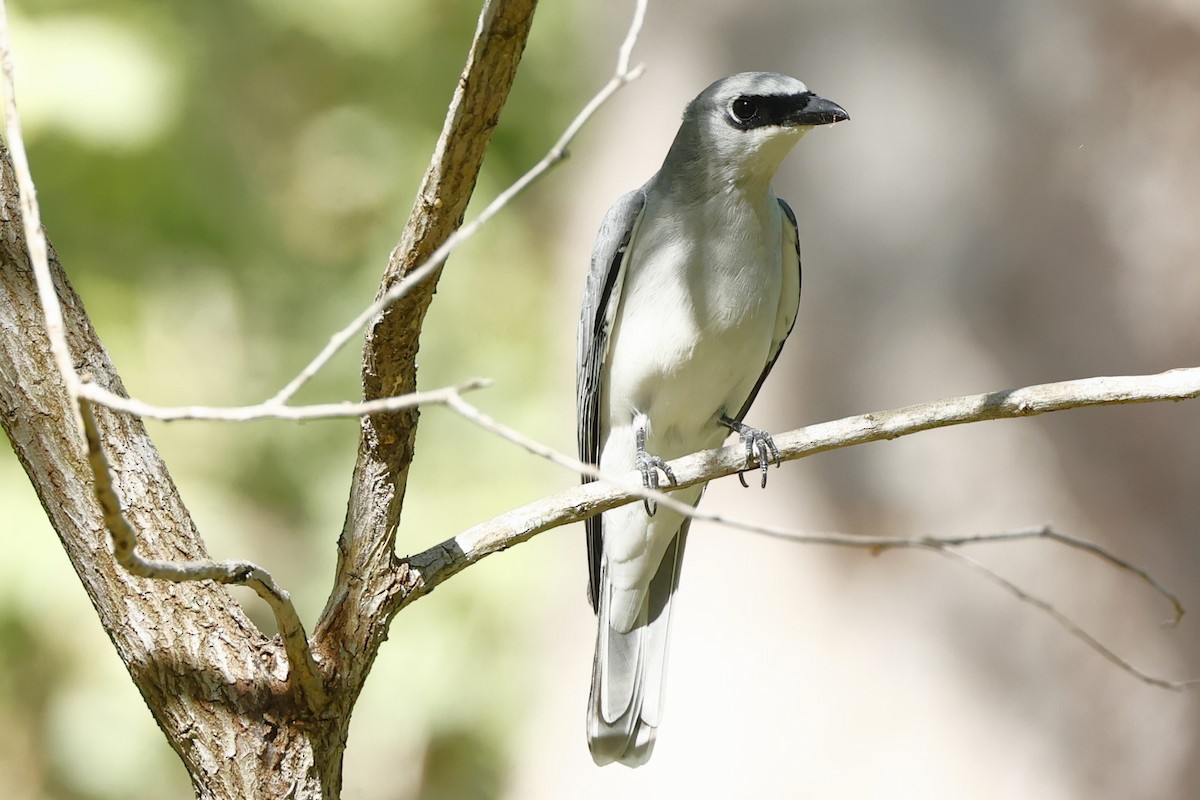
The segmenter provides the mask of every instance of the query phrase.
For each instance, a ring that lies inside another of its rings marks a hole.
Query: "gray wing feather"
[[[580,461],[594,465],[599,464],[601,427],[600,412],[603,367],[607,357],[609,333],[617,310],[629,246],[645,205],[646,198],[644,187],[622,196],[609,210],[601,226],[593,251],[583,299],[578,338],[577,387],[577,430]],[[597,610],[602,546],[602,515],[595,515],[586,521],[589,568],[589,595],[593,608]],[[581,480],[586,483],[592,480],[585,476]]]
[[[770,356],[758,380],[735,418],[739,422],[743,421],[767,377],[778,358],[783,346],[795,323],[795,310],[798,306],[802,272],[799,234],[796,216],[788,204],[783,200],[777,198],[785,217],[785,224],[790,226],[795,245],[796,294],[794,304],[790,306],[792,313],[790,323],[780,338],[773,342]],[[786,253],[784,269],[789,268]],[[781,309],[783,305],[789,298],[781,298]]]

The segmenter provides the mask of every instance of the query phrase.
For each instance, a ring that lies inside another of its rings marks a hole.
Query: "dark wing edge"
[[[600,453],[600,410],[603,366],[607,355],[609,330],[615,315],[627,252],[646,201],[644,187],[621,197],[608,211],[597,235],[584,292],[578,333],[577,388],[577,434],[580,461],[598,466]],[[598,608],[602,543],[602,518],[598,513],[585,521],[589,567],[589,598],[594,610]],[[583,483],[591,482],[592,477],[580,476]]]
[[[735,418],[739,422],[743,421],[766,379],[776,362],[782,350],[784,343],[794,326],[797,314],[794,314],[789,325],[780,338],[772,343],[772,352],[758,380],[744,403]],[[795,309],[798,307],[802,276],[800,243],[797,219],[792,209],[784,200],[777,198],[779,204],[786,218],[785,224],[790,224],[795,253],[796,287]],[[786,307],[783,304],[788,298],[781,298],[781,310]]]

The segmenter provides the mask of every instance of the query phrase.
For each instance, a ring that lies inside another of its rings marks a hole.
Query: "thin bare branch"
[[[493,217],[517,196],[568,156],[568,146],[583,126],[605,102],[623,86],[641,76],[643,65],[629,68],[629,58],[643,23],[647,0],[638,0],[633,20],[620,51],[616,72],[607,84],[586,104],[547,154],[520,178],[497,196],[475,219],[455,231],[418,267],[409,272],[402,280],[383,293],[342,329],[334,334],[316,357],[265,405],[280,405],[287,402],[310,379],[375,316],[405,296],[417,285],[437,272],[455,250],[473,236]]]
[[[1160,678],[1149,674],[1136,667],[1102,643],[1050,603],[1025,591],[1016,584],[975,559],[942,545],[925,547],[973,571],[998,585],[1022,602],[1032,606],[1048,616],[1071,635],[1081,641],[1094,651],[1113,664],[1146,684],[1175,691],[1179,691],[1200,685],[1200,678],[1177,681]]]
[[[631,74],[630,64],[632,53],[643,26],[649,0],[637,0],[633,17],[625,39],[618,52],[618,61],[614,80],[619,79],[623,76]],[[641,66],[635,68],[640,70]]]
[[[826,451],[900,437],[940,427],[1029,416],[1055,411],[1095,406],[1200,398],[1200,367],[1176,369],[1153,375],[1090,378],[945,399],[891,410],[858,415],[778,434],[773,437],[784,462]],[[653,499],[682,513],[692,513],[702,519],[706,517],[662,493],[642,488],[636,471],[624,476],[603,475],[593,466],[556,451],[489,417],[460,397],[451,397],[445,404],[472,423],[558,465],[598,480],[553,496],[550,506],[540,501],[473,528],[458,537],[465,553],[481,549],[480,557],[557,526],[574,522],[638,499]],[[678,482],[669,492],[746,470],[745,447],[734,445],[689,455],[669,462]],[[509,527],[516,519],[522,522],[517,528]],[[811,543],[840,543],[815,540]]]
[[[77,383],[73,369],[65,371],[72,396],[83,393],[91,403],[123,413],[165,421],[190,420],[237,422],[270,419],[297,421],[359,417],[391,412],[420,405],[444,404],[451,395],[489,385],[487,380],[476,379],[455,387],[353,403],[347,402],[289,406],[286,402],[344,346],[371,318],[403,297],[411,288],[435,272],[451,254],[518,195],[569,155],[567,147],[583,126],[620,87],[640,76],[644,66],[629,67],[629,60],[644,18],[647,0],[638,0],[631,26],[620,50],[617,70],[610,82],[582,109],[544,158],[493,200],[475,220],[456,231],[421,265],[357,316],[354,321],[333,336],[323,351],[279,393],[261,404],[229,407],[192,405],[174,407],[153,405],[137,399],[120,396],[96,385]],[[45,242],[38,224],[31,233],[30,220],[37,220],[36,200],[32,200],[32,213],[25,213],[26,233],[41,292],[49,288],[49,302],[43,293],[43,304],[47,309],[47,328],[53,344],[55,324],[62,340],[61,353],[66,353],[65,338],[61,337],[62,317],[49,278]],[[34,197],[21,140],[11,88],[11,64],[8,58],[6,30],[1,31],[6,80],[9,84],[8,124],[23,200]],[[68,353],[59,366],[72,364]],[[37,271],[39,247],[43,271]]]
[[[190,406],[168,407],[156,406],[116,394],[95,384],[84,382],[79,386],[79,395],[93,404],[138,417],[165,421],[194,420],[241,422],[269,419],[296,421],[353,418],[388,413],[416,406],[444,404],[461,393],[489,386],[491,381],[484,379],[475,379],[458,386],[408,394],[355,403],[345,402],[295,406],[281,405],[271,402],[255,405],[232,407]]]
[[[17,102],[6,3],[0,0],[0,66],[3,76],[3,89],[6,96],[5,117],[5,133],[13,163],[19,190],[23,229],[44,318],[45,329],[49,339],[51,352],[69,397],[73,402],[77,391],[78,381],[66,338],[63,314],[51,275],[46,238],[41,223],[35,188],[24,144]]]
[[[927,430],[967,423],[1026,417],[1073,408],[1194,399],[1200,396],[1200,367],[1186,367],[1149,375],[1098,377],[1029,386],[1023,388],[957,397],[882,412],[863,414],[790,432],[774,437],[783,459],[789,460],[836,448],[900,437]]]
[[[923,536],[910,538],[867,536],[842,533],[810,533],[747,523],[700,511],[690,516],[734,528],[800,543],[850,547],[869,550],[874,554],[893,549],[913,549],[936,552],[1000,585],[1020,600],[1048,615],[1073,636],[1122,669],[1148,684],[1179,691],[1200,680],[1173,681],[1152,676],[1134,667],[1043,598],[1029,593],[980,562],[962,553],[957,549],[972,545],[1042,539],[1092,555],[1120,571],[1130,573],[1145,583],[1172,605],[1175,615],[1167,624],[1176,625],[1186,611],[1177,596],[1152,577],[1146,570],[1092,542],[1055,531],[1046,525],[995,533],[952,537]]]
[[[114,556],[119,564],[132,575],[149,579],[183,582],[210,580],[222,584],[245,585],[253,590],[272,608],[289,662],[289,678],[301,701],[310,708],[318,708],[326,703],[327,695],[321,675],[311,651],[303,625],[288,593],[276,584],[268,572],[250,562],[204,560],[177,562],[143,558],[137,553],[138,535],[122,511],[90,402],[81,395],[79,407],[87,444],[88,460],[93,475],[96,495],[102,511],[104,523],[111,537]]]
[[[1131,573],[1172,604],[1173,616],[1163,622],[1164,627],[1176,627],[1187,611],[1177,596],[1158,581],[1144,569],[1114,554],[1105,548],[1089,541],[1062,534],[1045,525],[1006,532],[958,537],[948,537],[939,539],[937,545],[955,547],[967,545],[1009,542],[1022,539],[1044,539],[1088,554],[1120,570]]]

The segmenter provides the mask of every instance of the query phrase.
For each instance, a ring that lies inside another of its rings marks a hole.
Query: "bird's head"
[[[726,77],[711,84],[688,105],[668,163],[674,158],[679,166],[692,173],[698,167],[711,178],[727,181],[762,179],[769,182],[794,144],[813,127],[850,119],[843,107],[813,93],[800,80],[776,73],[748,72]]]

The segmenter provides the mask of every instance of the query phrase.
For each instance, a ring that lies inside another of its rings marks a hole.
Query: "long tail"
[[[611,593],[606,568],[602,566],[599,595],[597,642],[587,723],[587,734],[592,757],[599,766],[618,761],[630,767],[640,766],[648,760],[652,752],[663,707],[670,626],[671,601],[678,583],[683,552],[690,520],[685,520],[678,534],[669,546],[651,583],[637,623],[627,634],[612,629],[609,614]]]

